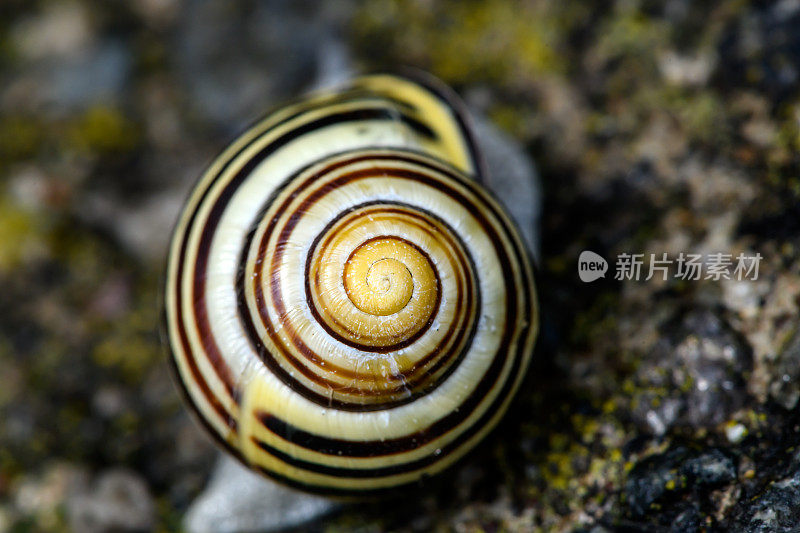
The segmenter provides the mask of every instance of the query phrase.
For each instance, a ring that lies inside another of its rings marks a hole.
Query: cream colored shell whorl
[[[501,207],[479,184],[482,177],[471,137],[450,93],[438,84],[382,75],[359,78],[343,90],[312,97],[273,113],[242,135],[211,164],[192,194],[177,225],[171,247],[166,288],[167,328],[177,379],[194,411],[212,435],[246,465],[294,487],[319,493],[354,496],[373,494],[419,481],[448,467],[476,445],[499,421],[525,373],[536,336],[537,314],[531,265],[517,231]]]

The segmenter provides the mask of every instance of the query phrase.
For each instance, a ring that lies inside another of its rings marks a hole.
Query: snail
[[[538,319],[532,268],[517,229],[497,201],[484,190],[480,157],[457,98],[438,82],[387,75],[359,77],[341,90],[314,95],[270,114],[234,141],[207,169],[186,204],[171,241],[165,292],[166,325],[174,374],[188,404],[211,435],[245,465],[294,488],[327,495],[353,497],[379,494],[414,484],[449,467],[475,446],[501,419],[526,372],[536,337]]]

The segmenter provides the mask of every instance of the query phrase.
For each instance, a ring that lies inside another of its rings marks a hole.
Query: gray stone
[[[123,101],[130,86],[129,82],[132,69],[132,58],[130,50],[123,41],[113,38],[85,46],[65,56],[44,56],[31,63],[31,67],[21,75],[10,79],[0,91],[4,107],[18,109],[26,108],[41,109],[54,116],[63,116],[84,110],[93,105],[118,105]]]
[[[76,494],[68,500],[67,511],[70,525],[73,531],[79,531],[87,533],[98,533],[116,531],[149,531],[155,526],[155,504],[144,480],[135,473],[121,469],[115,469],[102,473],[90,491]]]
[[[771,484],[758,495],[750,499],[734,513],[734,517],[730,530],[751,533],[785,532],[796,531],[800,520],[800,470],[796,470],[792,475]]]
[[[722,486],[735,480],[737,472],[733,459],[718,449],[712,448],[701,452],[689,450],[684,447],[678,447],[661,454],[649,457],[638,463],[630,473],[625,486],[625,492],[629,508],[633,517],[642,517],[647,515],[653,505],[671,498],[675,499],[688,492],[702,488],[707,489]],[[693,522],[697,514],[692,507],[684,509],[678,505],[677,514],[686,522]]]
[[[638,372],[639,378],[644,386],[634,414],[636,420],[653,434],[662,435],[675,426],[702,428],[713,427],[728,420],[733,413],[745,404],[747,395],[745,375],[752,369],[752,353],[747,345],[716,312],[708,309],[696,309],[685,313],[662,327],[662,337],[644,360]],[[657,388],[665,388],[657,402],[652,401]]]
[[[484,158],[488,173],[485,185],[492,191],[506,208],[522,233],[523,238],[537,263],[540,255],[540,235],[539,228],[542,198],[541,187],[537,170],[533,162],[520,144],[508,135],[501,131],[483,116],[477,113],[472,113],[475,138]]]
[[[175,60],[197,111],[212,121],[237,132],[254,119],[253,110],[264,113],[272,102],[279,102],[298,95],[320,76],[328,80],[337,77],[332,67],[344,67],[350,59],[339,35],[346,24],[351,10],[347,9],[347,2],[332,2],[319,5],[302,1],[296,2],[280,1],[231,3],[219,1],[190,2],[190,8],[182,22],[175,51]]]
[[[225,454],[221,454],[208,485],[202,494],[193,502],[184,519],[184,526],[189,533],[195,533],[255,531],[265,532],[294,527],[321,517],[335,509],[337,504],[326,498],[309,495],[284,487],[253,472]]]
[[[43,100],[47,103],[66,108],[81,108],[97,102],[116,102],[124,91],[131,72],[131,57],[129,49],[122,43],[113,40],[109,40],[70,61],[47,65],[43,70]]]
[[[787,409],[793,409],[797,404],[800,397],[800,332],[795,332],[775,361],[772,373],[772,380],[769,387],[770,395],[773,399]]]

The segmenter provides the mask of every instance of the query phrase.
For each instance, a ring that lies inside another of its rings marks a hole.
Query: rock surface
[[[662,454],[650,457],[638,463],[629,474],[625,487],[625,494],[630,513],[633,517],[640,518],[646,516],[654,507],[665,511],[660,525],[669,525],[671,520],[664,521],[664,517],[682,522],[696,515],[701,517],[702,494],[710,490],[730,483],[737,479],[737,470],[733,459],[714,447],[703,451],[692,451],[682,447],[677,447]],[[672,501],[678,500],[677,511],[674,517],[670,517],[669,507],[676,505]],[[692,496],[686,499],[687,493]]]
[[[673,427],[712,428],[726,421],[747,402],[746,375],[752,368],[751,354],[745,343],[712,310],[694,309],[685,314],[674,323],[667,323],[660,330],[660,338],[645,359],[638,376],[642,392],[637,398],[640,407],[633,414],[642,429],[661,436]]]
[[[134,473],[123,470],[111,470],[104,473],[97,479],[93,488],[85,492],[71,495],[68,501],[67,510],[71,530],[91,533],[99,533],[107,531],[145,531],[153,529],[155,525],[155,507],[146,482]]]

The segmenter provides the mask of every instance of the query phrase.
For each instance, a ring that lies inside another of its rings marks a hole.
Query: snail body
[[[312,492],[348,496],[375,494],[409,484],[447,468],[475,446],[501,419],[526,370],[536,336],[537,312],[532,271],[525,249],[511,220],[479,183],[483,175],[477,152],[457,103],[445,88],[388,75],[361,77],[342,90],[312,97],[273,113],[239,137],[210,166],[191,195],[176,228],[170,250],[165,299],[167,329],[176,377],[188,402],[213,437],[248,466],[289,485]]]

